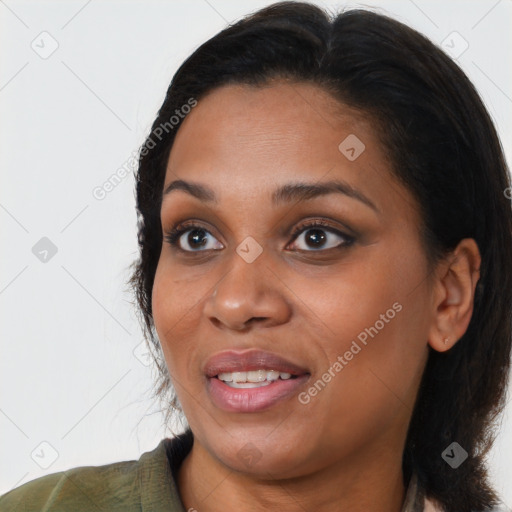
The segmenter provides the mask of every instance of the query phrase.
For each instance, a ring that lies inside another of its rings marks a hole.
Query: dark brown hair
[[[162,245],[160,207],[167,162],[179,124],[169,120],[185,105],[200,99],[217,87],[231,83],[261,85],[276,77],[312,83],[332,93],[341,103],[357,109],[375,121],[377,133],[392,162],[394,173],[415,196],[422,215],[422,237],[431,266],[467,237],[476,239],[482,258],[471,323],[463,337],[446,353],[430,352],[410,424],[403,457],[404,484],[414,470],[428,496],[438,501],[447,512],[468,512],[493,507],[498,499],[488,480],[484,457],[493,442],[497,415],[503,411],[510,359],[512,304],[512,211],[504,192],[510,185],[503,153],[495,128],[473,85],[459,67],[424,36],[394,19],[365,10],[347,10],[332,18],[319,8],[308,3],[284,2],[269,6],[221,31],[197,49],[176,72],[141,153],[136,178],[136,192],[139,226],[140,259],[135,263],[130,283],[136,295],[147,342],[160,372],[155,394],[165,400],[168,414],[178,406],[169,375],[154,328],[151,300],[153,283]],[[455,440],[470,454],[467,460],[454,470],[441,458],[441,452]]]

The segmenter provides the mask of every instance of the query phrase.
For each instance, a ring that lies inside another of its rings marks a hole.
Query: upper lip
[[[204,372],[207,377],[214,377],[221,373],[239,372],[243,371],[260,370],[262,369],[288,373],[295,375],[302,375],[308,373],[307,369],[301,367],[291,362],[276,354],[260,350],[251,349],[243,351],[231,350],[222,351],[209,358],[204,368]]]

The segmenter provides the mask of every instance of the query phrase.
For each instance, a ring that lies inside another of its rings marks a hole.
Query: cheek
[[[317,368],[319,378],[329,370],[336,376],[324,375],[333,394],[329,399],[343,409],[346,404],[349,409],[366,403],[371,410],[370,402],[379,410],[384,399],[397,402],[396,396],[402,397],[406,403],[415,399],[409,392],[421,372],[426,357],[426,338],[428,330],[428,292],[425,279],[425,261],[422,252],[410,247],[405,253],[408,257],[404,258],[401,251],[387,252],[379,251],[340,271],[338,275],[321,281],[309,279],[297,282],[294,291],[306,298],[305,302],[313,317],[320,319],[317,323],[325,327],[317,338],[323,364]]]
[[[213,272],[204,272],[200,275],[174,265],[163,256],[159,262],[155,276],[152,293],[152,308],[155,327],[163,352],[167,366],[171,375],[175,375],[178,380],[196,382],[197,378],[197,363],[194,367],[193,362],[198,360],[201,347],[199,330],[202,323],[202,312],[204,308],[204,302],[208,298],[217,277]]]
[[[169,369],[179,361],[181,353],[180,347],[185,347],[184,333],[190,332],[190,323],[194,315],[194,295],[185,281],[179,279],[165,263],[159,262],[155,276],[152,293],[152,308],[155,327]]]
[[[316,320],[326,328],[323,330],[325,350],[331,354],[343,349],[346,342],[354,338],[366,328],[374,325],[377,321],[381,322],[380,316],[390,310],[388,316],[392,318],[396,316],[392,305],[403,298],[402,284],[405,276],[396,275],[400,272],[393,263],[376,254],[380,258],[360,258],[360,261],[340,268],[337,272],[326,275],[304,278],[295,276],[290,287]]]
[[[167,274],[163,271],[161,263],[159,262],[155,276],[152,293],[152,306],[153,318],[156,330],[162,345],[164,345],[167,331],[172,324],[175,313],[175,304],[173,299],[175,295],[173,292],[174,288],[174,284]]]

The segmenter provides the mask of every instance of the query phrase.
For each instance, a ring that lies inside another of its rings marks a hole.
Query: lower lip
[[[297,393],[298,389],[306,382],[309,376],[306,374],[293,379],[278,379],[268,385],[256,388],[232,388],[216,377],[209,378],[207,388],[213,403],[219,408],[225,411],[232,412],[258,412],[267,409]]]

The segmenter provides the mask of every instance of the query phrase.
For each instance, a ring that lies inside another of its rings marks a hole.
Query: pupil
[[[196,229],[192,231],[191,231],[188,237],[188,241],[191,246],[197,245],[198,246],[204,246],[207,242],[205,234],[205,230],[201,229]]]
[[[320,229],[311,229],[307,232],[310,236],[306,235],[306,240],[309,245],[309,241],[311,241],[313,246],[318,246],[325,242],[326,238],[324,231]]]

